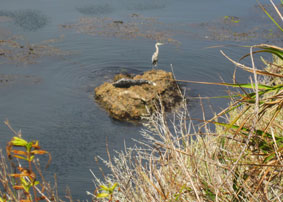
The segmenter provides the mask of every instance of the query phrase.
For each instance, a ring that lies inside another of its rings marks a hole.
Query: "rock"
[[[132,79],[133,77],[134,76],[126,73],[124,74],[116,74],[113,80],[115,82],[123,78],[128,79]]]
[[[172,73],[161,70],[150,70],[141,75],[131,76],[127,75],[123,76],[124,75],[115,76],[114,84],[118,79],[140,80],[140,81],[144,80],[148,81],[143,84],[139,85],[131,85],[128,87],[121,88],[113,86],[113,83],[106,82],[100,86],[95,89],[95,99],[105,110],[109,112],[110,116],[116,119],[121,120],[131,121],[136,120],[141,120],[141,117],[148,115],[159,108],[159,98],[161,101],[166,111],[170,110],[176,106],[182,99],[182,95],[181,95],[177,84],[174,80]]]

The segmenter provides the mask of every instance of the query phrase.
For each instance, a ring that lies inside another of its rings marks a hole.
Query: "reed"
[[[231,90],[227,96],[230,100],[230,105],[207,121],[201,101],[199,109],[203,111],[203,119],[199,125],[194,125],[187,107],[185,98],[179,109],[168,117],[161,102],[157,104],[161,109],[145,119],[144,128],[141,132],[143,139],[132,147],[127,147],[112,157],[107,146],[108,159],[99,158],[112,171],[101,180],[93,174],[95,187],[94,191],[86,193],[93,197],[93,201],[126,202],[185,201],[283,201],[283,129],[282,125],[283,115],[283,48],[273,45],[261,44],[250,47],[249,53],[239,59],[250,57],[249,65],[241,63],[231,58],[225,53],[221,51],[224,56],[235,65],[243,70],[252,73],[249,82],[245,84],[238,84],[235,75],[232,83],[197,82],[202,84],[227,86],[227,87],[239,90],[235,92]],[[9,122],[5,122],[15,135],[7,145],[6,152],[9,159],[8,163],[0,150],[0,202],[17,201],[25,202],[42,200],[49,201],[63,201],[58,197],[56,186],[52,187],[44,178],[39,165],[35,160],[35,156],[49,154],[46,150],[41,150],[37,141],[27,141],[10,126]],[[258,69],[254,57],[263,53],[272,55],[273,60],[269,61],[262,56],[261,60],[266,69]],[[263,10],[281,31],[281,27],[267,11]],[[272,4],[277,13],[282,21],[281,12]],[[211,124],[215,125],[215,129],[210,128]],[[72,201],[70,193],[68,199]],[[22,167],[22,163],[28,167]]]
[[[95,201],[170,201],[279,201],[283,199],[283,192],[282,188],[283,182],[283,133],[282,120],[283,92],[282,77],[283,73],[282,58],[282,48],[264,44],[251,47],[250,55],[251,59],[251,68],[233,60],[222,52],[224,56],[240,68],[252,73],[250,83],[238,85],[235,78],[233,85],[227,83],[226,86],[238,87],[242,92],[230,95],[231,105],[210,120],[206,120],[204,115],[203,124],[197,127],[193,124],[184,99],[182,108],[177,111],[171,119],[167,118],[163,109],[148,118],[141,133],[145,139],[132,148],[125,146],[125,150],[117,153],[115,157],[108,156],[108,160],[100,159],[110,168],[111,173],[105,177],[103,182],[94,175],[96,188],[92,194]],[[270,62],[263,60],[267,67],[263,70],[256,69],[253,59],[255,53],[260,53],[264,51],[274,53],[274,60]],[[119,187],[113,191],[110,198],[100,198],[99,187],[116,183]],[[215,130],[209,129],[208,122],[217,125]],[[252,51],[256,48],[260,50],[256,52]]]

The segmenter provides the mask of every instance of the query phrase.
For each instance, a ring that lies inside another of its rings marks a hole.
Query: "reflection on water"
[[[21,27],[23,30],[28,31],[35,31],[47,25],[48,20],[47,16],[43,15],[40,11],[36,10],[28,9],[24,9],[26,10],[18,10],[14,11],[0,10],[0,16],[5,16],[13,19],[15,24]]]

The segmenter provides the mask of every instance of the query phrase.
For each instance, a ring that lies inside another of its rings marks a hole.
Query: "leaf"
[[[13,157],[21,159],[28,161],[28,159],[24,157],[17,155],[13,155]]]
[[[283,58],[282,51],[275,49],[263,47],[259,47],[257,48],[262,48],[262,50],[254,51],[253,50],[252,54],[261,53],[269,53],[273,54],[277,56],[282,60]],[[250,53],[249,53],[245,55],[240,58],[240,61],[247,57],[251,55]],[[277,74],[271,74],[271,76],[273,75],[277,76]]]
[[[21,177],[20,180],[22,185],[24,186],[28,186],[30,183],[26,181],[24,177]]]
[[[21,190],[25,188],[21,185],[15,185],[12,187],[16,190]]]
[[[30,152],[33,144],[33,142],[30,142],[26,144],[26,149],[29,153]]]
[[[19,150],[13,150],[10,152],[12,152],[17,155],[20,155],[27,156],[27,152]]]
[[[14,173],[16,174],[10,174],[11,177],[20,177],[29,176],[27,175],[22,173],[20,174]]]
[[[213,190],[212,192],[208,185],[204,180],[203,183],[203,184],[205,188],[204,189],[205,194],[208,198],[210,200],[215,201],[216,195],[217,194],[214,194]]]
[[[38,141],[35,141],[35,144],[33,141],[32,147],[36,149],[40,149],[40,147]]]
[[[259,4],[261,3],[257,0],[257,1],[259,5],[266,14],[277,27],[283,32],[283,29],[275,20],[268,12],[262,5],[263,4]]]
[[[178,82],[191,83],[205,84],[212,85],[219,85],[224,86],[239,87],[252,89],[256,86],[253,84],[239,84],[227,83],[211,82],[203,82],[195,81],[179,80],[174,80]],[[259,84],[258,87],[259,89],[264,90],[268,90],[274,88],[271,86],[263,85]]]
[[[110,188],[104,185],[100,185],[101,189],[99,190],[108,191],[110,190]]]
[[[13,146],[19,146],[24,147],[29,143],[27,141],[21,138],[14,136],[11,141],[11,142]]]
[[[211,123],[233,129],[239,129],[240,127],[236,125],[229,125],[231,124],[217,122],[211,121]],[[262,136],[264,135],[269,138],[271,139],[272,137],[272,135],[268,133],[261,130],[257,130],[255,131],[256,135]],[[275,139],[278,144],[281,143],[283,143],[283,137],[279,136],[275,136]],[[249,132],[251,131],[247,128],[243,127],[241,127],[242,134],[246,136],[248,136],[248,134],[243,132]]]
[[[109,197],[109,193],[103,192],[104,193],[99,193],[95,196],[98,198],[105,198]]]
[[[30,154],[38,154],[42,155],[43,154],[47,154],[48,152],[44,150],[34,150],[30,152],[32,153]]]
[[[276,154],[277,153],[273,152],[265,158],[263,162],[263,163],[267,163],[268,162],[276,156]],[[276,151],[280,153],[283,149],[283,145],[281,145],[278,150],[279,151]]]
[[[220,49],[221,54],[238,67],[244,70],[249,72],[254,73],[254,69],[252,68],[235,61],[229,57],[221,50]],[[283,77],[283,76],[279,74],[275,74],[260,70],[256,69],[255,71],[257,74],[270,76]],[[261,47],[259,46],[264,45],[266,44],[262,44],[257,46],[252,46],[255,47]],[[246,55],[247,56],[250,54]],[[278,49],[280,49],[279,47]],[[283,49],[282,50],[283,52]],[[283,55],[282,56],[283,58]]]
[[[113,192],[117,186],[118,184],[119,183],[114,183],[112,187],[110,187],[111,192]]]
[[[36,157],[34,155],[30,156],[31,157],[27,160],[30,161],[31,161]]]
[[[204,190],[206,195],[210,200],[215,201],[216,196],[211,190],[207,188],[207,189]]]

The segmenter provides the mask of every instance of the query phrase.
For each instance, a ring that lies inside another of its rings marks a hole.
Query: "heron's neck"
[[[157,44],[155,46],[157,54],[159,52],[159,48]]]

